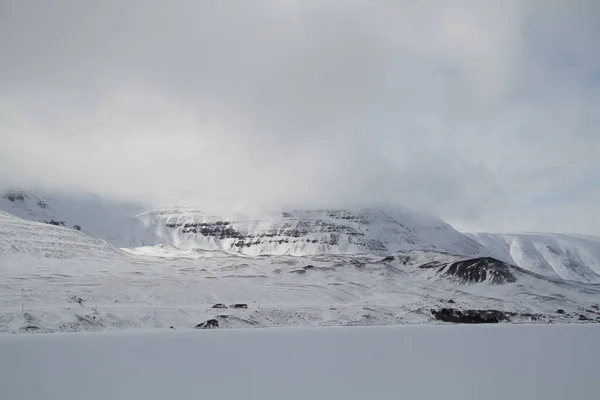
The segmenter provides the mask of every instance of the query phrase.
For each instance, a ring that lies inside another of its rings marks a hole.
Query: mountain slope
[[[567,234],[501,234],[479,233],[464,233],[469,237],[477,241],[488,250],[492,256],[530,271],[549,277],[591,283],[600,283],[600,238],[590,236]]]
[[[358,253],[387,254],[399,251],[420,250],[430,250],[465,255],[477,255],[484,252],[484,248],[439,219],[403,209],[386,210],[382,209],[340,210],[302,210],[253,216],[237,215],[227,218],[210,215],[194,209],[175,208],[148,212],[138,216],[159,240],[151,244],[169,243],[182,248],[191,248],[232,251],[250,255],[271,254],[304,255],[327,254],[354,254]]]
[[[13,191],[0,196],[0,209],[23,218],[38,221],[54,221],[69,226],[79,225],[83,231],[106,240],[119,247],[133,247],[168,244],[187,249],[222,250],[252,255],[269,254],[307,255],[322,254],[354,254],[358,253],[389,254],[398,251],[427,250],[474,256],[485,252],[481,245],[457,231],[440,219],[400,207],[350,210],[303,210],[255,215],[214,216],[193,208],[181,207],[146,211],[137,205],[106,202],[93,196],[81,197],[60,197]]]
[[[23,257],[42,259],[68,259],[97,258],[104,259],[118,257],[126,257],[127,253],[111,245],[103,240],[69,228],[25,220],[4,212],[0,210],[0,255],[4,258],[11,257],[17,260]]]
[[[78,226],[84,232],[105,240],[118,247],[133,247],[139,242],[156,242],[157,240],[136,215],[146,209],[141,204],[122,202],[99,197],[92,194],[83,195],[37,192],[17,190],[11,190],[0,194],[0,209],[6,212],[24,219],[41,222],[47,221],[60,224],[67,227]]]

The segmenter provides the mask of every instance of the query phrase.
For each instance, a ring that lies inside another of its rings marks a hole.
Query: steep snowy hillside
[[[483,246],[487,248],[494,257],[544,276],[591,283],[600,283],[600,238],[591,236],[567,234],[500,234],[478,233],[466,233],[466,235],[477,241]]]
[[[93,196],[81,197],[60,197],[13,191],[0,196],[0,209],[23,218],[80,227],[83,231],[106,240],[119,247],[135,247],[168,244],[187,249],[222,250],[251,255],[269,254],[277,255],[352,254],[360,253],[389,254],[397,251],[424,250],[447,252],[462,255],[480,255],[485,253],[483,247],[473,240],[458,232],[440,219],[402,208],[394,208],[347,210],[303,210],[250,216],[246,215],[214,216],[195,209],[180,207],[142,212],[142,207],[130,204],[111,203]]]
[[[147,239],[152,242],[156,240],[146,228],[141,220],[135,217],[139,213],[144,211],[143,205],[138,204],[114,201],[96,196],[92,194],[82,195],[36,192],[17,190],[10,190],[0,194],[0,210],[25,219],[41,222],[47,222],[67,227],[76,227],[87,233],[105,240],[119,247],[133,247],[137,241],[143,241]]]
[[[67,228],[50,224],[28,221],[0,211],[0,257],[14,259],[13,264],[19,264],[22,257],[37,259],[75,259],[79,260],[84,258],[109,259],[116,257],[127,257],[127,253],[111,245],[103,240],[89,235],[72,228]]]

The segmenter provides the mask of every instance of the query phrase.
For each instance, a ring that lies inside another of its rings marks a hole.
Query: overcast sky
[[[208,209],[274,209],[279,207],[368,205],[383,202],[400,204],[437,215],[460,229],[600,233],[600,0],[412,1],[360,0],[182,1],[0,1],[0,181],[5,185],[37,185],[161,203],[192,203]]]

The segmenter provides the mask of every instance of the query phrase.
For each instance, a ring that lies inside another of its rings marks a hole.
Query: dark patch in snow
[[[7,199],[12,202],[19,201],[23,201],[28,197],[25,193],[21,192],[9,192],[1,196],[6,199]]]
[[[243,303],[236,303],[238,304],[234,304],[230,305],[230,308],[241,309],[247,309],[248,307],[248,305]]]
[[[65,221],[59,221],[55,220],[51,219],[53,220],[44,220],[43,222],[51,225],[60,226],[65,226]]]
[[[197,327],[194,328],[199,329],[214,329],[219,327],[219,323],[218,320],[214,319],[210,319],[206,321],[195,326]]]
[[[499,285],[507,283],[513,283],[517,280],[511,270],[511,265],[490,257],[482,257],[461,261],[455,262],[446,267],[442,267],[439,271],[442,275],[456,278],[463,283],[476,283],[488,281],[489,283]]]
[[[76,296],[72,296],[69,298],[69,302],[72,303],[76,303],[82,306],[84,301],[82,298]]]
[[[428,269],[437,268],[441,266],[445,265],[445,263],[438,261],[433,261],[421,265],[417,268],[426,269]]]
[[[291,273],[300,274],[306,274],[306,270],[302,269],[294,269],[296,270],[292,270],[288,271]]]
[[[502,311],[494,310],[466,310],[462,311],[451,308],[444,308],[440,310],[431,310],[436,320],[446,322],[470,324],[491,323],[498,323],[501,321],[509,321],[508,315]]]

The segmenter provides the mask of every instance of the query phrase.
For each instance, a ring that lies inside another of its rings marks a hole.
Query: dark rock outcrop
[[[230,308],[241,309],[247,309],[249,305],[241,303],[236,303],[238,304],[234,304],[230,305]]]
[[[198,325],[194,328],[199,329],[214,329],[219,327],[219,323],[218,320],[214,319],[210,319]]]
[[[478,258],[455,262],[441,268],[438,271],[441,275],[454,278],[464,283],[476,283],[488,281],[489,283],[499,285],[507,283],[512,283],[516,282],[516,278],[512,272],[509,264],[490,257],[482,257]]]
[[[227,306],[226,305],[221,303],[217,303],[212,306],[213,309],[220,309],[227,308]]]
[[[51,225],[60,226],[65,226],[65,221],[49,220],[45,220],[44,222]]]
[[[291,273],[300,274],[306,274],[306,270],[304,269],[294,269],[296,270],[292,270],[288,271]]]
[[[508,321],[509,319],[507,314],[501,311],[495,310],[466,310],[462,311],[451,308],[445,308],[438,310],[431,310],[436,320],[446,322],[470,324],[491,323],[498,323],[502,321]]]
[[[2,197],[12,202],[19,201],[23,201],[28,197],[25,193],[16,191],[12,191],[3,195]]]
[[[565,314],[565,311],[562,309],[558,309],[556,312],[556,313],[561,314]]]
[[[444,263],[439,261],[433,261],[421,265],[417,268],[426,269],[437,268],[444,265]]]

